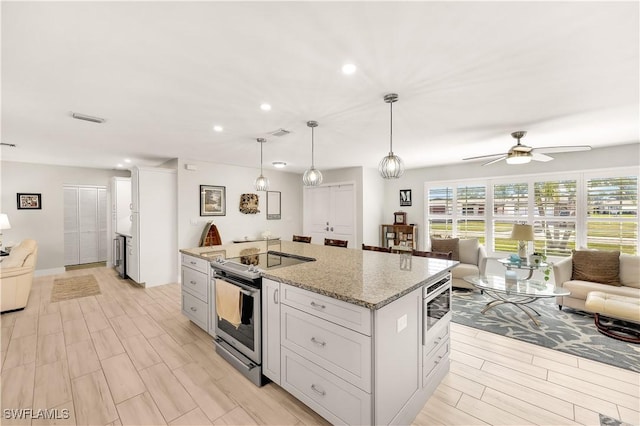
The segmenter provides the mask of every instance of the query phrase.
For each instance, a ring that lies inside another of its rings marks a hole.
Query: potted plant
[[[546,283],[550,280],[550,274],[551,270],[550,265],[547,261],[547,255],[543,252],[535,252],[531,255],[530,260],[531,264],[539,268],[542,263],[546,265],[543,270],[542,268],[543,278]]]

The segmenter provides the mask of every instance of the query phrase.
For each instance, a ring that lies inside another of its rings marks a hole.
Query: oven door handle
[[[242,283],[227,276],[224,277],[217,274],[214,274],[213,278],[217,279],[221,279],[219,280],[225,281],[235,286],[239,287],[239,291],[243,294],[248,296],[252,296],[257,290],[253,289],[250,287]]]

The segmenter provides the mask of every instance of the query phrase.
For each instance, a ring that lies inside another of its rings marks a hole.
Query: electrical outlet
[[[407,316],[406,314],[401,317],[397,319],[397,333],[399,333],[407,327]]]

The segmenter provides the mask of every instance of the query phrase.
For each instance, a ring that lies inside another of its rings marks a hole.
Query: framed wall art
[[[226,187],[220,186],[200,185],[200,216],[226,216]]]
[[[267,220],[281,220],[281,191],[267,191]]]
[[[41,193],[17,193],[17,210],[28,209],[42,209]]]
[[[400,206],[412,206],[411,189],[404,189],[399,191],[400,197]]]

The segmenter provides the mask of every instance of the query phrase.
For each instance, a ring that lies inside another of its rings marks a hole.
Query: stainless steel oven
[[[432,283],[428,284],[423,287],[423,342],[427,341],[427,333],[432,329],[442,320],[452,316],[451,305],[452,300],[451,285],[451,275],[447,274],[446,276]]]
[[[252,254],[230,259],[219,258],[211,263],[213,275],[215,280],[213,297],[215,310],[213,317],[214,327],[216,336],[214,341],[217,352],[256,385],[261,386],[268,380],[262,374],[262,344],[261,301],[262,274],[263,270],[294,265],[303,262],[313,261],[314,259],[273,251],[265,253]]]

